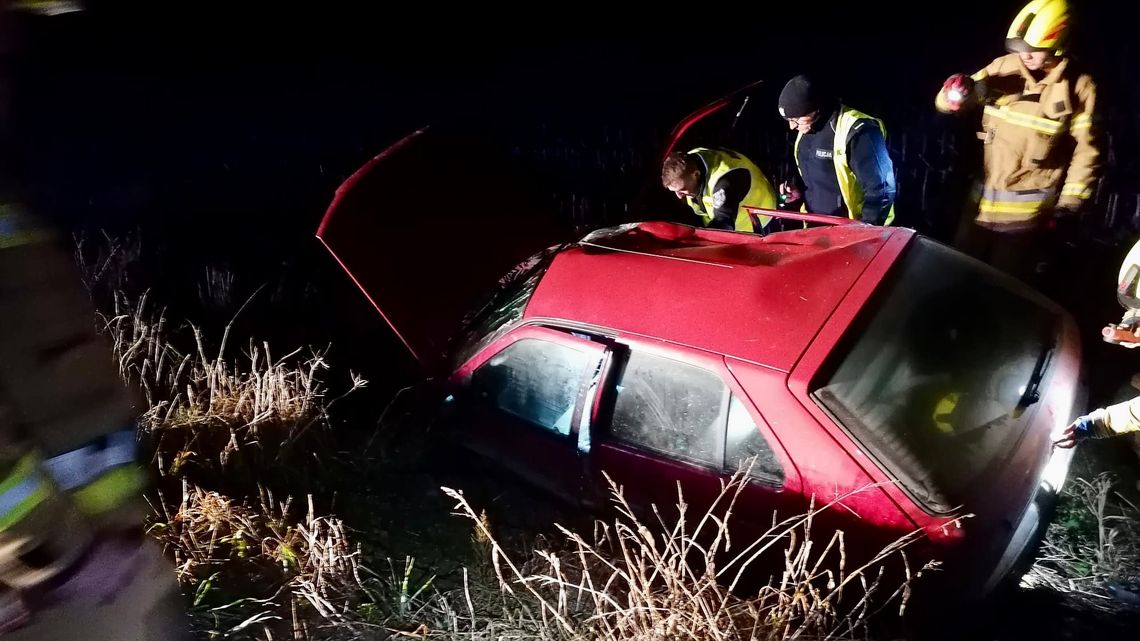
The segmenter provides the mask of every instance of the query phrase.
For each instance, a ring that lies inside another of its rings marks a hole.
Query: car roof
[[[789,371],[835,308],[893,234],[913,235],[913,230],[862,225],[840,225],[776,233],[764,236],[698,228],[673,223],[653,222],[625,225],[596,231],[556,255],[525,310],[524,320],[555,319],[657,338]]]

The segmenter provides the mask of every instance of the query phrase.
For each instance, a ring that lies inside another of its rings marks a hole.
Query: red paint
[[[597,241],[597,246],[579,247],[564,251],[554,260],[526,310],[526,318],[564,318],[697,347],[783,370],[790,369],[849,287],[854,284],[870,260],[892,235],[909,236],[909,230],[861,226],[838,226],[760,236],[703,229],[665,223],[645,223],[634,226],[620,236]]]

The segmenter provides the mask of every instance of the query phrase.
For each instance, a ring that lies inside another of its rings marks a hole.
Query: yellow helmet
[[[1059,56],[1063,51],[1068,33],[1070,14],[1067,0],[1032,0],[1020,12],[1011,25],[1006,38],[1007,51],[1016,52],[1049,51]]]

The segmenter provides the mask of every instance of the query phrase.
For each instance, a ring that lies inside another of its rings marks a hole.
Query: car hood
[[[467,134],[424,129],[411,133],[369,161],[339,187],[315,234],[397,335],[413,357],[429,370],[445,361],[448,343],[468,309],[508,270],[541,249],[570,238],[570,230],[558,224],[551,210],[530,193],[529,182],[509,155],[494,141]]]

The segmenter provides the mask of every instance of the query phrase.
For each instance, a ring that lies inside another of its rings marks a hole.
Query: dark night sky
[[[127,12],[120,4],[97,4],[84,15],[37,21],[31,28],[34,55],[21,89],[22,132],[30,152],[29,170],[41,206],[69,219],[100,222],[282,216],[309,225],[342,177],[402,132],[446,117],[478,123],[492,113],[516,123],[667,123],[722,91],[762,77],[774,95],[787,77],[805,68],[829,72],[850,102],[885,117],[927,106],[940,81],[953,70],[973,71],[1000,54],[1004,31],[1021,2],[965,0],[951,4],[900,3],[901,11],[870,1],[864,9],[833,10],[825,1],[750,6],[750,20],[697,5],[691,18],[660,9],[641,12],[547,6],[510,15],[467,9],[453,15],[439,5],[418,7],[401,16],[347,8],[345,4],[309,3],[303,12],[228,12],[197,4],[176,10]],[[1090,2],[1084,7],[1082,52],[1105,86],[1134,107],[1138,49],[1126,31],[1134,24],[1104,3]],[[721,22],[726,28],[701,32],[694,26]]]

